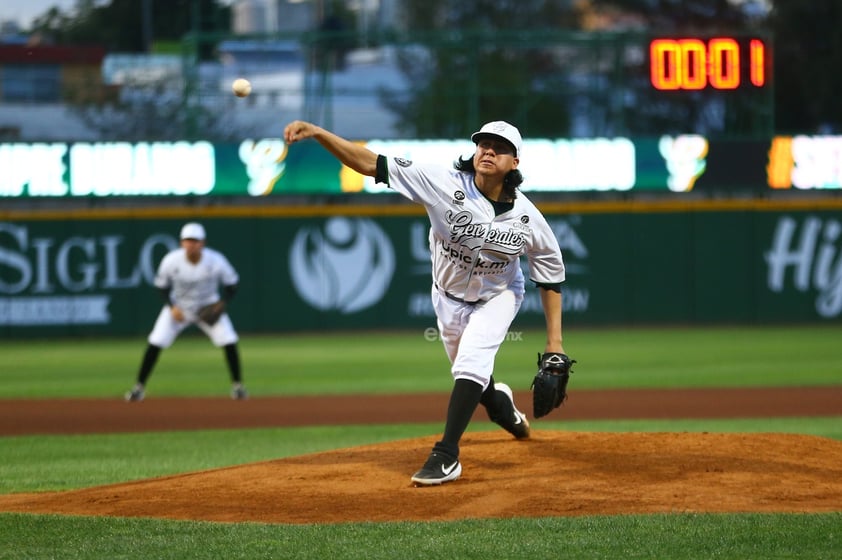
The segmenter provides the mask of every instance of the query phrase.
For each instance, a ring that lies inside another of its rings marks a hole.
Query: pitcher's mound
[[[777,434],[652,433],[596,433],[537,431],[529,441],[516,441],[503,432],[467,433],[461,445],[462,479],[439,486],[418,488],[411,486],[410,475],[424,463],[435,437],[413,439],[126,483],[55,493],[0,495],[0,511],[163,518],[230,522],[323,523],[370,521],[413,521],[671,512],[842,512],[842,442],[813,436]]]

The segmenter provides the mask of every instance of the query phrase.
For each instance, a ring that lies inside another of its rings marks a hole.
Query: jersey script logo
[[[450,227],[450,242],[458,243],[465,247],[476,248],[480,246],[491,247],[506,253],[511,253],[519,251],[526,241],[522,232],[506,228],[493,228],[490,223],[473,223],[473,215],[469,210],[458,212],[448,211],[445,215],[445,219]]]

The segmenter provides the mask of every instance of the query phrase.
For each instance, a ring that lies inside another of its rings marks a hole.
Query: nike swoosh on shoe
[[[459,461],[455,461],[451,466],[447,467],[444,466],[446,465],[441,464],[441,469],[443,473],[445,476],[449,476],[454,470],[457,466]]]

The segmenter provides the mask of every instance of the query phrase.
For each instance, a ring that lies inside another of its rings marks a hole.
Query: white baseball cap
[[[515,157],[519,157],[522,145],[522,138],[518,129],[512,125],[504,121],[494,121],[486,124],[478,131],[472,134],[471,139],[475,144],[484,138],[491,137],[505,141],[513,147],[515,151]]]
[[[192,239],[201,241],[205,241],[205,231],[202,225],[198,223],[193,222],[185,224],[182,228],[180,235],[180,239]]]

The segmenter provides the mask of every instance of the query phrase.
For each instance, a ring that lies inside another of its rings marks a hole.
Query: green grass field
[[[842,330],[839,326],[697,329],[685,328],[570,331],[565,337],[565,350],[578,361],[571,387],[589,389],[706,387],[815,386],[842,384],[842,357],[839,341]],[[342,333],[320,335],[243,336],[241,351],[245,380],[251,392],[256,395],[372,394],[450,391],[451,380],[441,342],[425,340],[423,329],[408,332]],[[0,398],[112,397],[121,395],[132,385],[145,345],[145,338],[131,339],[93,339],[28,341],[8,340],[0,342],[0,357],[5,365],[0,380]],[[183,335],[172,348],[163,352],[148,387],[148,395],[190,396],[215,396],[227,394],[228,381],[221,351],[195,332]],[[544,333],[537,331],[513,331],[512,339],[504,344],[497,357],[495,374],[516,389],[528,388],[534,374],[537,352],[544,349]]]
[[[0,514],[0,558],[408,558],[586,558],[834,558],[842,556],[842,512],[818,515],[666,515],[464,521],[457,523],[404,523],[317,525],[223,524],[136,519]],[[842,385],[842,360],[838,326],[568,330],[565,349],[578,361],[570,391],[589,388],[786,386]],[[212,468],[439,433],[442,423],[407,425],[322,427],[68,436],[0,437],[0,493],[63,490]],[[450,377],[440,342],[428,342],[421,331],[394,333],[335,333],[328,335],[244,336],[241,346],[246,382],[253,395],[299,395],[449,391]],[[0,399],[90,397],[119,398],[132,383],[145,343],[142,338],[56,341],[0,340]],[[148,398],[177,395],[212,396],[227,395],[228,383],[221,352],[201,337],[185,336],[163,354],[149,385]],[[677,421],[566,421],[559,415],[541,428],[582,431],[683,431],[808,433],[842,440],[842,417]],[[497,358],[497,374],[518,390],[528,388],[544,338],[541,332],[522,332],[506,343]],[[472,424],[471,431],[493,429],[489,423]]]

